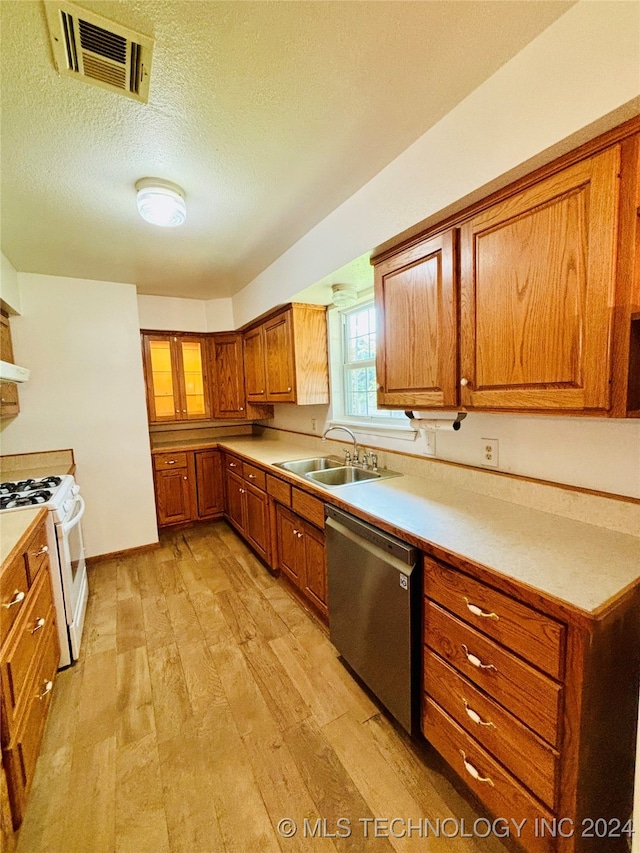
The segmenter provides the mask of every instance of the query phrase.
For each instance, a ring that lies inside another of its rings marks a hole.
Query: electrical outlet
[[[489,467],[498,468],[498,439],[494,438],[481,438],[481,464],[485,467]]]

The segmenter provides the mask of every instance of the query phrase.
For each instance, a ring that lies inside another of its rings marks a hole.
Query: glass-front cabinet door
[[[143,351],[149,422],[154,423],[194,419],[201,420],[210,418],[209,391],[207,381],[207,368],[204,339],[191,336],[167,335],[152,333],[143,333]]]

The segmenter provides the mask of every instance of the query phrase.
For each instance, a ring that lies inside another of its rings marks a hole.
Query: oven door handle
[[[85,511],[85,502],[81,495],[76,495],[76,504],[80,506],[79,511],[68,521],[61,522],[61,529],[64,535],[66,535],[76,526],[77,526],[84,515]]]

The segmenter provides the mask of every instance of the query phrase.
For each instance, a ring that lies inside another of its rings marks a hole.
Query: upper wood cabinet
[[[211,413],[206,352],[206,338],[197,336],[177,334],[143,333],[143,350],[149,419],[150,423],[210,419]]]
[[[268,405],[256,405],[247,398],[245,387],[245,372],[243,362],[243,337],[240,332],[214,333],[209,342],[212,388],[212,414],[215,419],[234,418],[245,418],[252,419],[273,417],[273,407]]]
[[[247,402],[262,403],[288,402],[304,405],[329,403],[329,397],[326,308],[321,306],[293,304],[267,318],[244,332],[244,363]]]
[[[392,407],[432,407],[455,406],[457,402],[457,330],[456,231],[450,230],[404,251],[375,266],[375,298],[378,321],[376,371],[378,386],[378,405]]]
[[[396,249],[390,248],[373,259],[378,320],[378,406],[385,408],[451,408],[612,416],[640,416],[640,229],[637,213],[640,201],[640,119],[627,123],[453,216]]]
[[[547,410],[555,409],[607,411],[610,404],[610,355],[615,277],[616,232],[620,159],[619,145],[589,158],[482,212],[461,225],[461,261],[461,405],[471,407]]]
[[[15,382],[2,381],[0,384],[0,417],[11,417],[19,414],[19,407],[18,388]],[[0,313],[0,356],[1,360],[14,363],[10,326],[8,317]]]

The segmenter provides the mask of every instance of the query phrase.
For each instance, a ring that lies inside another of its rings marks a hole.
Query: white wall
[[[88,556],[109,553],[158,541],[136,296],[134,285],[18,273],[22,315],[12,319],[12,336],[16,361],[31,369],[31,380],[20,388],[20,415],[2,423],[2,454],[73,448],[77,466],[76,476],[88,505],[83,526]]]
[[[369,182],[307,234],[233,298],[234,315],[239,326],[278,303],[289,301],[295,294],[340,267],[501,176],[640,95],[640,4],[633,2],[593,2],[581,0]]]
[[[228,331],[234,329],[232,306],[231,299],[202,300],[144,295],[138,295],[138,304],[140,328],[145,329],[171,331],[202,332]]]
[[[6,256],[0,253],[0,297],[5,304],[8,310],[13,313],[20,313],[20,298],[17,272]]]

